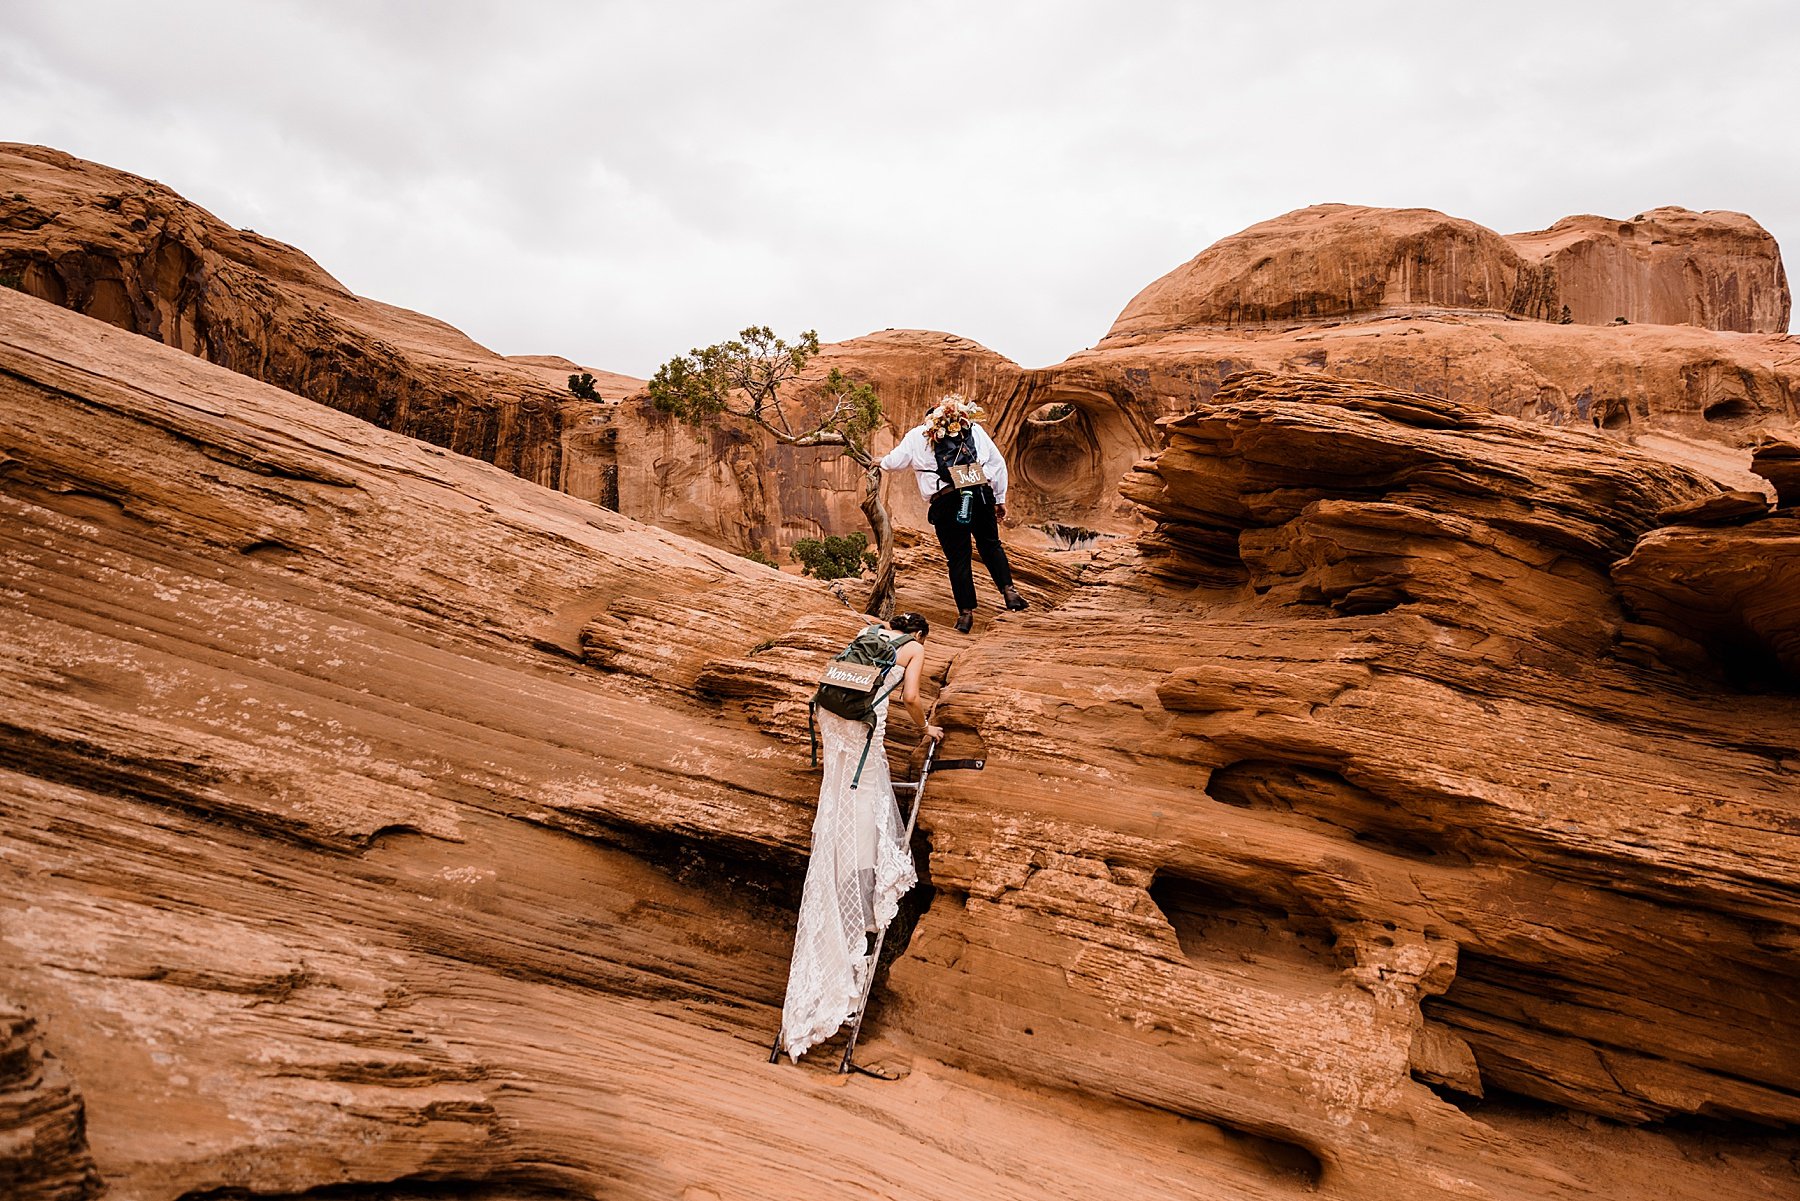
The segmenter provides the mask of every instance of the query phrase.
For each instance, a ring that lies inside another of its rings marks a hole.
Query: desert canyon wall
[[[610,405],[576,400],[565,387],[568,374],[585,369],[548,355],[508,359],[488,351],[442,321],[353,294],[295,248],[229,225],[159,183],[42,147],[0,143],[0,276],[16,288],[393,430],[490,462],[532,481],[604,503],[613,498]],[[642,384],[629,377],[586,368],[597,375],[600,395],[616,399]]]
[[[880,389],[889,418],[886,447],[947,389],[982,400],[1014,467],[1018,525],[1129,534],[1144,527],[1139,512],[1116,494],[1117,479],[1158,444],[1156,422],[1204,401],[1237,370],[1307,371],[1370,380],[1555,425],[1586,424],[1690,464],[1739,489],[1763,486],[1745,470],[1756,430],[1800,421],[1800,353],[1785,332],[1792,303],[1778,247],[1744,214],[1657,208],[1625,222],[1580,215],[1510,238],[1434,211],[1320,205],[1270,220],[1223,240],[1142,290],[1095,347],[1052,366],[1030,370],[953,333],[891,329],[830,346],[813,367],[816,380],[833,366]],[[0,145],[0,276],[24,290],[359,416],[719,547],[779,556],[796,538],[863,529],[857,477],[834,453],[783,447],[756,433],[723,427],[701,439],[651,409],[635,378],[595,369],[603,402],[576,401],[564,385],[575,364],[553,356],[499,357],[435,320],[351,294],[299,251],[229,226],[159,184],[41,147]],[[923,508],[902,488],[892,496],[902,527],[923,529]]]
[[[0,1182],[23,1200],[734,1198],[1680,1198],[1770,1201],[1800,1189],[1800,463],[1794,405],[1800,345],[1778,331],[1611,321],[1619,296],[1750,327],[1789,304],[1778,258],[1734,216],[1658,210],[1628,224],[1664,244],[1570,222],[1509,240],[1435,214],[1359,212],[1370,309],[1256,328],[1204,322],[1239,275],[1153,286],[1096,348],[1035,371],[951,335],[892,330],[833,346],[819,361],[876,383],[900,429],[949,386],[987,401],[1028,520],[1109,534],[1085,551],[1017,547],[1030,609],[954,635],[930,546],[904,549],[901,602],[933,617],[928,691],[952,755],[984,757],[985,770],[937,776],[919,823],[922,877],[879,985],[866,1055],[890,1080],[767,1064],[815,794],[803,710],[819,665],[859,623],[832,591],[720,550],[856,526],[850,480],[745,439],[702,446],[628,397],[565,410],[558,376],[433,332],[427,350],[340,316],[366,305],[288,258],[189,223],[200,291],[265,288],[286,348],[377,337],[422,432],[451,433],[510,379],[531,437],[434,445],[281,378],[169,329],[239,327],[197,294],[189,318],[130,254],[65,249],[99,202],[46,204],[35,228],[7,218],[0,297],[0,971]],[[618,510],[543,486],[563,412],[606,428]],[[1326,279],[1339,266],[1309,210],[1267,224],[1263,254]],[[1369,250],[1452,228],[1425,277]],[[1464,253],[1530,265],[1538,315],[1510,312],[1519,291]],[[485,381],[431,417],[426,398],[462,365]],[[889,757],[902,772],[914,732],[898,713]],[[14,158],[79,174],[89,167],[37,149]]]

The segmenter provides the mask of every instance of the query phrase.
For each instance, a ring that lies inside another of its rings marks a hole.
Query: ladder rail
[[[848,1072],[851,1051],[855,1044],[870,996],[875,966],[878,961],[885,938],[886,927],[877,933],[869,959],[869,969],[856,1013],[850,1037],[839,1067],[839,1074]],[[896,790],[904,789],[913,793],[913,801],[902,842],[909,845],[918,815],[925,782],[930,773],[939,743],[934,740],[929,744],[919,779],[914,782],[900,782],[893,785]],[[769,1063],[776,1064],[780,1058],[784,1029],[779,1027],[770,1051]]]
[[[985,758],[936,760],[936,754],[941,742],[935,740],[929,743],[918,781],[893,783],[894,790],[911,792],[913,799],[902,839],[903,845],[910,845],[920,811],[927,781],[932,771],[957,769],[980,770],[985,767]],[[871,996],[875,973],[885,941],[886,926],[876,933],[868,959],[868,969],[857,1008],[852,1018],[851,1030],[841,1057],[838,1072],[843,1075],[857,1069],[853,1062],[853,1055]],[[770,1051],[769,1063],[779,1063],[784,1030],[779,1027]]]
[[[885,924],[876,934],[873,947],[867,958],[868,964],[861,996],[838,1069],[840,1075],[853,1070],[852,1058],[870,998],[874,979],[885,939],[886,928]],[[913,790],[913,802],[901,841],[904,846],[910,845],[922,802],[925,784],[933,767],[939,741],[933,740],[928,746],[918,782]]]

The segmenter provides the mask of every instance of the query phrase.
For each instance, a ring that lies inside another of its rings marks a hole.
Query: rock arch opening
[[[1011,469],[1033,490],[1040,518],[1068,521],[1085,514],[1102,501],[1106,482],[1102,470],[1104,455],[1094,421],[1084,409],[1071,402],[1053,402],[1036,407],[1021,425],[1012,454]]]
[[[1757,416],[1755,408],[1748,399],[1740,396],[1734,396],[1713,401],[1705,406],[1702,413],[1703,420],[1710,424],[1739,424],[1753,419]]]

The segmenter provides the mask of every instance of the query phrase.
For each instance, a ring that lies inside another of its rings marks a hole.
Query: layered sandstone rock
[[[1169,424],[1169,444],[1127,487],[1158,521],[1157,539],[1088,573],[1089,586],[1056,613],[1005,624],[953,663],[938,718],[983,749],[988,769],[943,791],[927,813],[937,898],[891,978],[907,1035],[923,1050],[973,1068],[1126,1097],[1235,1128],[1295,1166],[1311,1157],[1322,1191],[1357,1196],[1424,1164],[1456,1164],[1432,1186],[1460,1195],[1680,1195],[1687,1187],[1668,1169],[1586,1160],[1516,1102],[1521,1097],[1633,1124],[1690,1116],[1741,1122],[1739,1149],[1783,1148],[1728,1186],[1750,1197],[1792,1186],[1794,1145],[1761,1132],[1797,1122],[1793,947],[1800,944],[1800,884],[1793,845],[1800,714],[1793,692],[1746,693],[1667,650],[1622,602],[1609,565],[1657,537],[1661,512],[1714,494],[1707,480],[1588,435],[1546,431],[1421,396],[1327,379],[1250,375],[1229,383],[1209,409]],[[1521,1149],[1537,1137],[1554,1147],[1555,1166]]]
[[[1800,690],[1800,516],[1783,516],[1735,523],[1726,528],[1670,528],[1649,532],[1612,572],[1626,602],[1644,620],[1662,629],[1673,640],[1698,642],[1709,651],[1729,680],[1751,689]]]
[[[1780,505],[1785,508],[1800,506],[1800,440],[1765,433],[1754,445],[1751,458],[1751,470],[1768,481],[1775,491]]]
[[[1060,480],[1053,500],[1034,499],[1029,481],[1020,503],[1029,512],[1049,509],[1059,520],[1122,533],[1134,529],[1135,515],[1111,490],[1113,481],[1157,444],[1156,422],[1212,400],[1225,378],[1247,369],[1312,372],[1372,381],[1556,428],[1600,429],[1615,440],[1692,467],[1727,487],[1765,491],[1771,485],[1751,472],[1749,445],[1769,431],[1791,431],[1800,417],[1800,345],[1792,336],[1727,334],[1678,326],[1593,327],[1434,314],[1281,330],[1192,332],[1133,345],[1103,346],[1026,375],[1023,388],[1002,408],[999,427],[1008,445],[1017,447],[1030,413],[1063,405],[1080,414],[1081,469]],[[1771,444],[1766,460],[1777,464],[1782,453]]]
[[[1592,216],[1568,217],[1547,230],[1504,237],[1487,228],[1428,209],[1385,209],[1329,203],[1297,210],[1227,237],[1141,291],[1121,313],[1101,345],[1129,344],[1187,330],[1320,322],[1416,310],[1493,312],[1552,322],[1600,324],[1621,320],[1757,333],[1785,333],[1791,304],[1778,248],[1770,235],[1745,214],[1660,208],[1623,223]]]
[[[34,1020],[14,1005],[0,999],[0,1188],[17,1201],[75,1201],[98,1194],[102,1185],[87,1146],[82,1102],[60,1064],[44,1051]]]
[[[527,479],[604,503],[614,501],[611,405],[576,401],[566,389],[567,375],[583,370],[567,360],[543,357],[502,358],[440,321],[351,293],[299,250],[248,231],[235,229],[158,183],[42,147],[0,143],[0,275],[18,289],[391,429],[490,462]],[[643,382],[613,373],[597,372],[600,395],[614,402]]]
[[[860,508],[863,491],[862,471],[834,448],[792,448],[747,427],[727,422],[700,433],[656,411],[642,392],[621,405],[616,425],[619,436],[618,496],[621,512],[711,543],[741,550],[755,549],[781,562],[795,539],[868,529]],[[881,398],[886,428],[875,436],[874,450],[885,454],[946,392],[959,391],[993,408],[1013,394],[1023,371],[1010,360],[970,340],[936,331],[888,330],[825,346],[793,390],[792,405],[807,406],[828,372],[836,368],[855,381],[875,386]],[[897,525],[928,529],[923,505],[909,478],[891,482],[886,496]]]
[[[766,1064],[812,804],[801,716],[815,667],[858,620],[826,591],[391,434],[42,303],[0,292],[0,553],[6,565],[0,856],[0,985],[83,1104],[93,1166],[118,1195],[522,1196],[840,1196],[852,1186],[895,1197],[1570,1197],[1615,1192],[1714,1198],[1777,1196],[1795,1177],[1794,1108],[1793,951],[1799,947],[1791,779],[1800,726],[1791,694],[1743,694],[1671,657],[1619,603],[1608,565],[1713,485],[1589,435],[1543,430],[1378,386],[1252,376],[1233,383],[1131,485],[1162,529],[1141,548],[1117,540],[1087,564],[1034,568],[1034,609],[926,643],[951,755],[985,755],[985,771],[937,776],[925,805],[922,913],[878,995],[872,1049],[903,1079],[881,1082]],[[1687,1114],[1715,1123],[1701,1134],[1659,1124]],[[915,569],[904,602],[942,587]]]
[[[810,382],[834,366],[880,390],[889,416],[883,449],[946,390],[980,398],[1012,467],[1014,539],[1040,544],[1135,533],[1144,523],[1115,484],[1157,441],[1155,422],[1208,399],[1223,378],[1245,368],[1320,371],[1438,395],[1555,425],[1597,425],[1738,488],[1759,488],[1741,450],[1763,430],[1791,431],[1800,401],[1800,357],[1791,338],[1644,323],[1692,319],[1725,329],[1782,329],[1788,296],[1775,246],[1753,221],[1735,214],[1659,209],[1626,223],[1583,217],[1512,239],[1432,211],[1323,206],[1267,222],[1223,241],[1144,292],[1098,349],[1033,372],[954,334],[892,329],[825,348]],[[701,438],[654,413],[632,379],[599,372],[603,405],[573,401],[564,385],[578,365],[549,356],[500,359],[432,319],[351,295],[297,250],[226,226],[158,184],[41,148],[0,149],[0,276],[26,290],[375,422],[498,464],[520,475],[721,547],[784,558],[794,539],[863,529],[858,473],[831,451],[792,451],[750,431],[722,426]],[[900,528],[924,530],[923,507],[902,480],[888,492]],[[1566,303],[1577,322],[1627,316],[1630,326],[1555,325]]]
[[[1324,205],[1288,214],[1223,240],[1139,293],[1096,347],[1025,376],[996,422],[1002,444],[1015,456],[1043,458],[1049,469],[1027,473],[1017,509],[1033,518],[1127,534],[1140,524],[1112,487],[1135,459],[1156,447],[1155,422],[1209,401],[1225,378],[1247,369],[1317,372],[1380,383],[1551,425],[1593,427],[1699,470],[1729,487],[1758,489],[1744,449],[1764,429],[1790,430],[1800,418],[1800,352],[1785,331],[1790,297],[1778,250],[1766,231],[1742,214],[1659,209],[1624,223],[1583,216],[1510,238],[1433,211]],[[1041,419],[1050,412],[1064,416],[1048,430]]]
[[[1522,312],[1537,303],[1532,280],[1523,277],[1526,265],[1501,236],[1477,224],[1427,209],[1384,209],[1328,203],[1299,210],[1256,225],[1213,244],[1193,260],[1149,285],[1128,303],[1102,344],[1161,336],[1187,328],[1304,323],[1412,308]]]
[[[1584,324],[1604,324],[1620,320],[1636,323],[1685,324],[1713,330],[1779,334],[1787,331],[1792,301],[1778,247],[1770,234],[1746,214],[1723,211],[1696,212],[1673,206],[1658,208],[1624,222],[1587,214],[1564,218],[1546,230],[1510,235],[1505,240],[1528,261],[1538,264],[1547,287],[1544,306],[1562,306],[1535,314]]]

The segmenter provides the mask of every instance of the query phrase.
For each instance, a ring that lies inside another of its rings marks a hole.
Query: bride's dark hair
[[[924,617],[914,612],[907,611],[894,614],[886,623],[892,628],[922,638],[929,635],[929,624]]]

